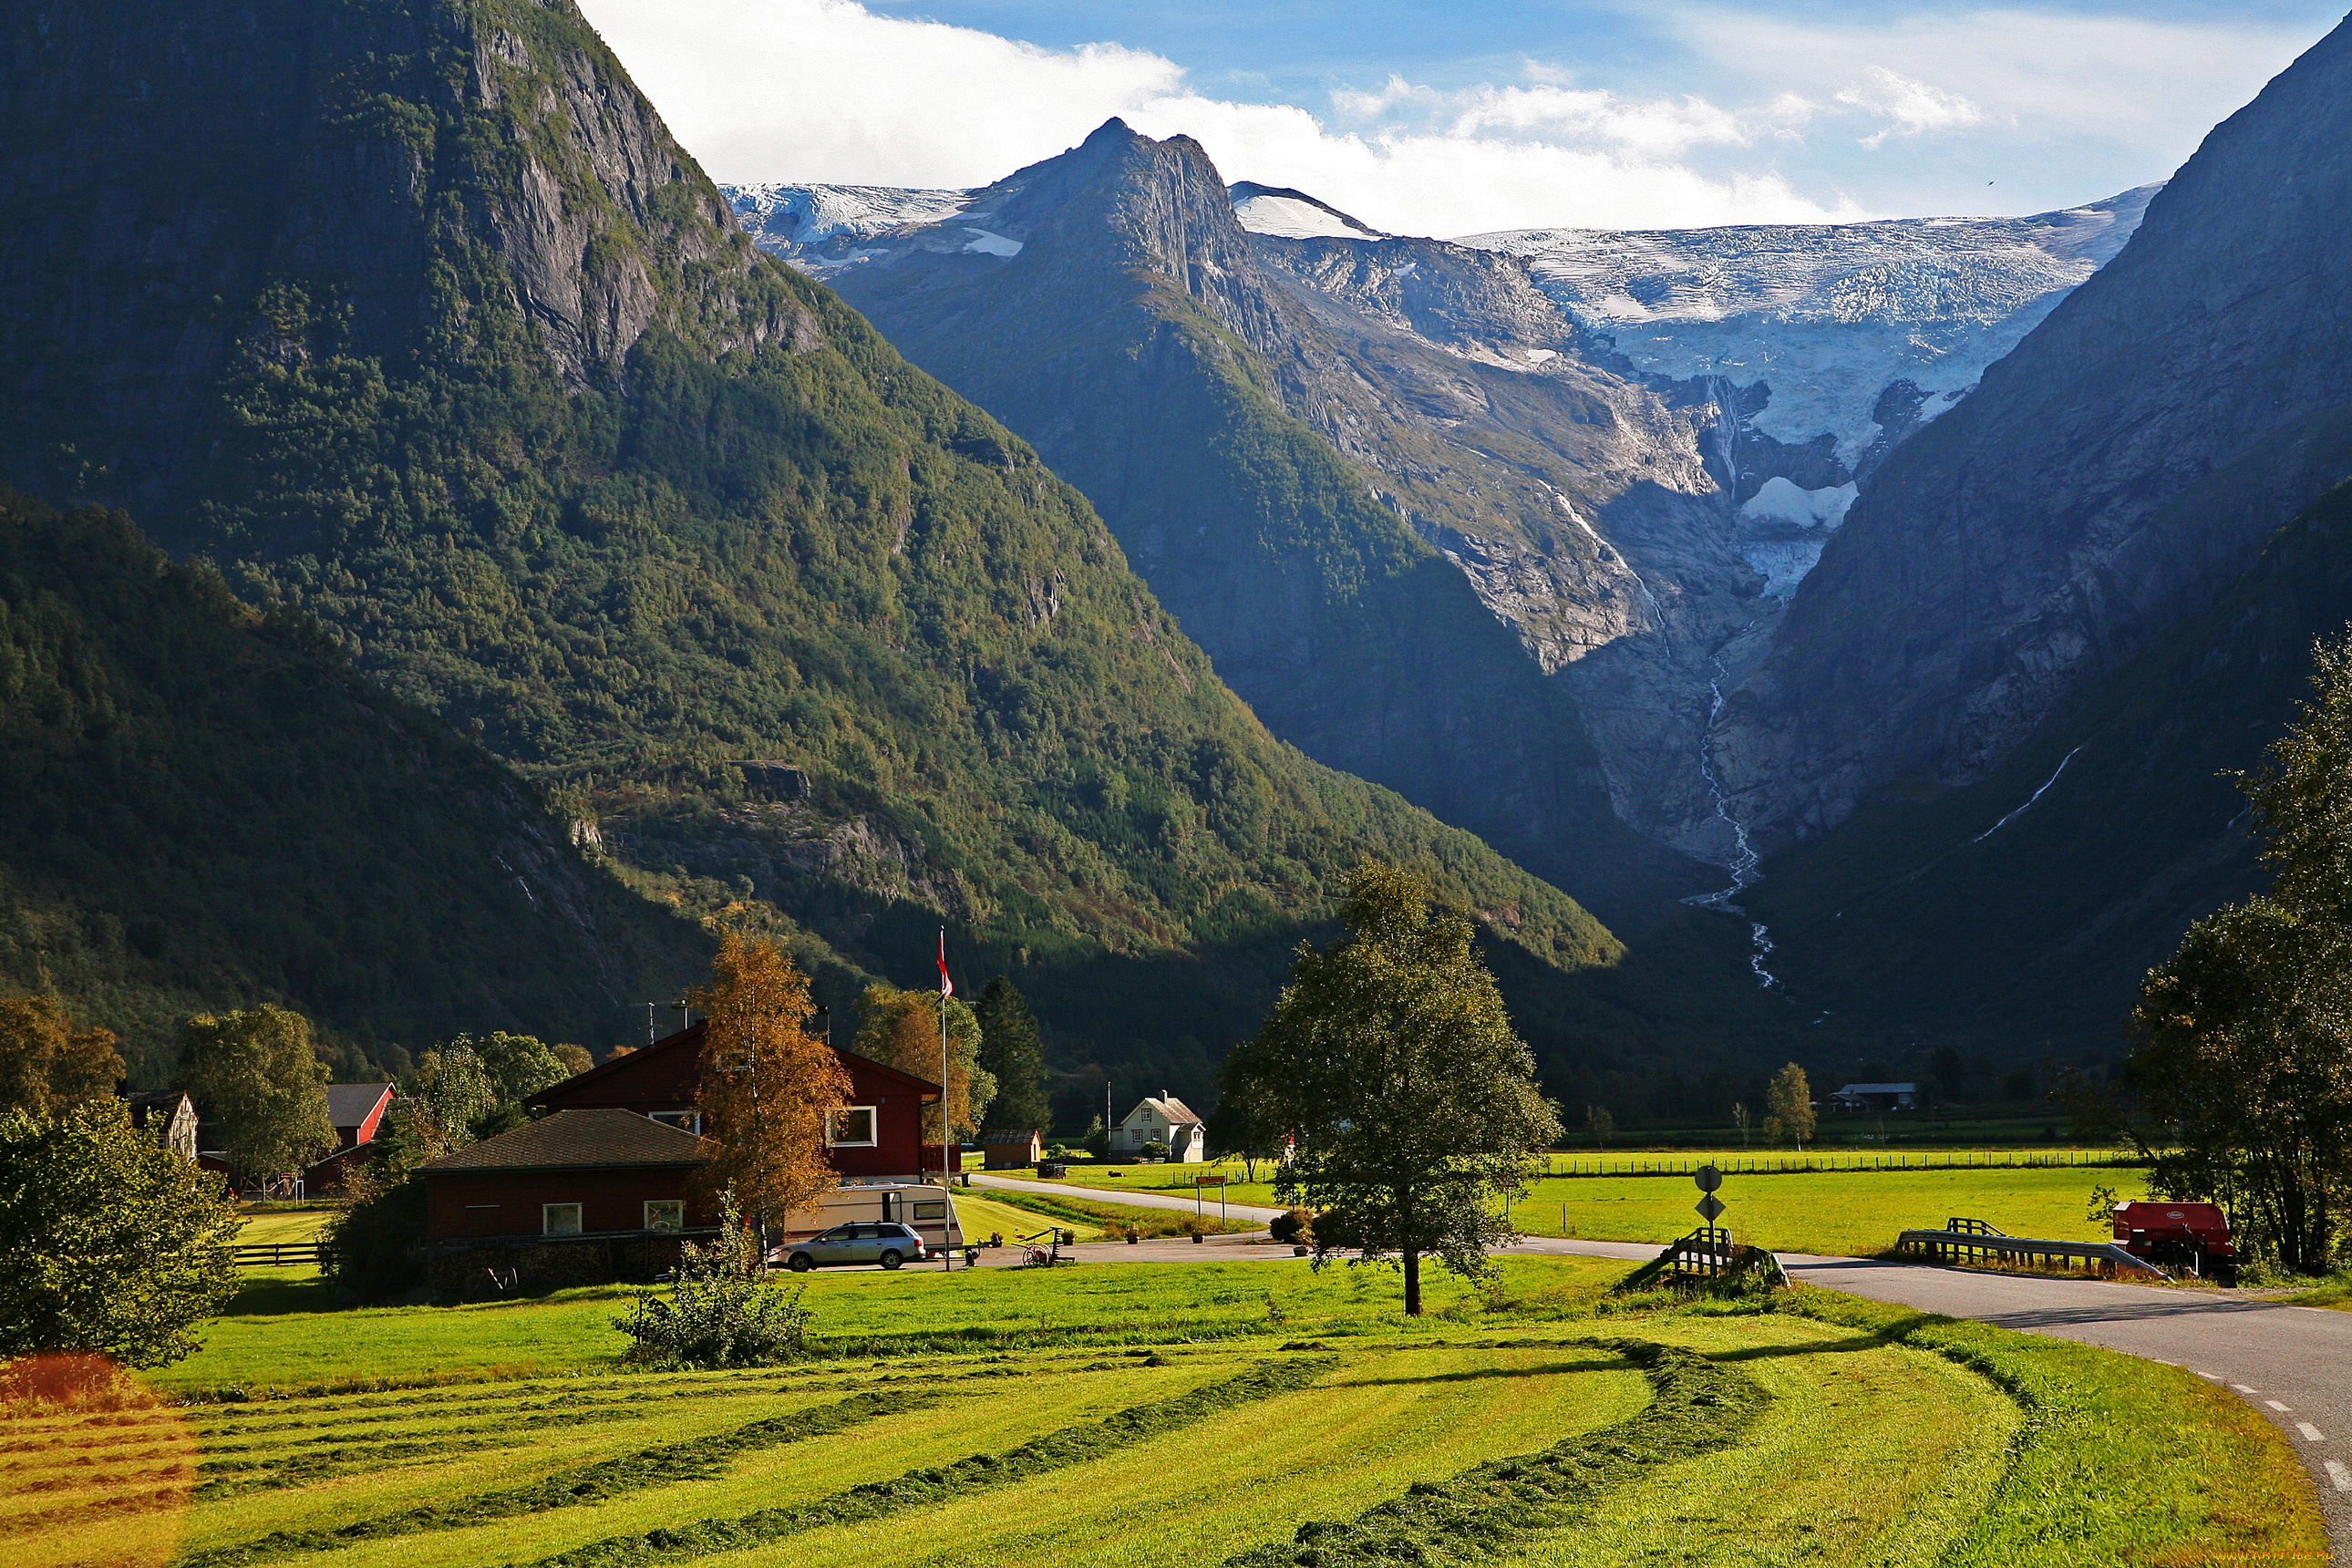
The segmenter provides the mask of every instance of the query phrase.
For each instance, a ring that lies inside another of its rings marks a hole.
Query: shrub
[[[713,1244],[686,1246],[667,1299],[652,1290],[637,1293],[628,1314],[612,1321],[635,1342],[627,1358],[642,1363],[713,1368],[773,1364],[804,1356],[807,1328],[814,1314],[802,1304],[803,1288],[787,1292],[760,1273],[760,1246],[741,1221],[730,1190],[724,1199],[721,1235]]]
[[[1163,1161],[1167,1158],[1169,1151],[1166,1143],[1160,1140],[1153,1139],[1145,1142],[1138,1152],[1139,1158],[1148,1161]]]
[[[1097,1118],[1091,1124],[1084,1141],[1087,1151],[1096,1158],[1108,1158],[1110,1151],[1110,1135],[1101,1118]]]
[[[1269,1223],[1269,1231],[1273,1239],[1279,1243],[1295,1244],[1307,1238],[1313,1216],[1306,1209],[1294,1207],[1276,1216]]]

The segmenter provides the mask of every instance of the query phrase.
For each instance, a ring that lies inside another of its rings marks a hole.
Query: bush
[[[1307,1238],[1312,1217],[1305,1208],[1292,1208],[1272,1219],[1268,1228],[1273,1239],[1278,1243],[1295,1244]]]
[[[414,1177],[383,1186],[362,1181],[359,1199],[343,1214],[329,1221],[321,1235],[323,1271],[337,1284],[365,1301],[399,1295],[414,1284],[418,1275],[411,1255],[426,1238],[426,1194],[424,1183]]]
[[[1146,1142],[1138,1152],[1139,1157],[1146,1161],[1163,1161],[1167,1158],[1169,1152],[1167,1144],[1161,1141],[1155,1139]]]
[[[1084,1141],[1087,1152],[1097,1159],[1108,1158],[1110,1151],[1110,1136],[1100,1117],[1097,1118],[1090,1127]]]
[[[799,1359],[806,1353],[806,1331],[814,1313],[801,1303],[805,1288],[786,1292],[760,1273],[760,1246],[741,1221],[730,1191],[724,1201],[721,1235],[713,1244],[686,1246],[667,1300],[652,1290],[638,1293],[628,1314],[612,1321],[635,1342],[627,1359],[657,1365],[715,1368],[765,1365]]]

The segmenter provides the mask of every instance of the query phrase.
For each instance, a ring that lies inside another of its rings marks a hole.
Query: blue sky
[[[1230,178],[1302,186],[1387,228],[1442,234],[1544,225],[1632,226],[2048,210],[2167,175],[2210,130],[2339,19],[2333,7],[2280,0],[2256,6],[2195,0],[1952,5],[1567,0],[1409,4],[1400,0],[585,0],[585,8],[704,164],[722,179],[970,186],[1069,145],[1113,112],[1150,133],[1198,136]]]

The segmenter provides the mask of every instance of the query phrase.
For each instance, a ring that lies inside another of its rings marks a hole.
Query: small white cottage
[[[1111,1132],[1110,1152],[1114,1158],[1135,1158],[1146,1144],[1157,1141],[1166,1146],[1171,1163],[1197,1163],[1206,1161],[1205,1124],[1181,1102],[1165,1094],[1142,1100]]]

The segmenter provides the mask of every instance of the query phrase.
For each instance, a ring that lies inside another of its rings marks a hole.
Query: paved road
[[[1780,1254],[1790,1278],[1874,1300],[2097,1345],[2183,1368],[2237,1393],[2275,1424],[2294,1446],[2314,1478],[2336,1560],[2352,1564],[2352,1313],[2292,1306],[2209,1289],[2000,1274],[1870,1259]],[[1191,1211],[1192,1200],[975,1175],[975,1184]],[[1655,1245],[1531,1238],[1514,1251],[1647,1260],[1659,1252]],[[1244,1250],[1171,1247],[1171,1261],[1239,1257]],[[1270,1219],[1280,1210],[1233,1205],[1234,1217]],[[1247,1255],[1275,1257],[1276,1248],[1247,1246]]]
[[[1043,1194],[1135,1206],[1195,1212],[1195,1200],[1190,1195],[1177,1195],[1095,1188],[1022,1178],[1011,1178],[974,1172],[968,1176],[972,1186]],[[1231,1204],[1223,1211],[1233,1218],[1268,1222],[1285,1211],[1279,1208]],[[1216,1203],[1203,1201],[1204,1213],[1219,1213]]]

